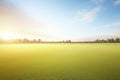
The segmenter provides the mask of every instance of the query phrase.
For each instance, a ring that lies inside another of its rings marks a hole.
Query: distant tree
[[[111,37],[111,42],[114,43],[116,41],[112,38]]]
[[[107,39],[107,42],[110,43],[112,42],[111,39]]]
[[[71,43],[71,40],[66,40],[66,43]]]
[[[71,40],[68,40],[69,43],[71,43]]]
[[[37,43],[37,40],[35,39],[32,40],[33,43]]]
[[[38,39],[38,43],[41,43],[43,41],[40,39]]]
[[[98,39],[95,41],[93,42],[100,43],[116,43],[120,42],[120,38],[114,38],[116,39],[112,38],[110,39],[103,40],[105,39],[100,40]]]
[[[101,42],[104,43],[107,41],[103,39],[102,38]]]
[[[65,43],[64,39],[62,42]]]
[[[99,42],[98,38],[95,42],[99,43],[97,42]]]
[[[115,42],[119,43],[117,42],[120,42],[120,38],[116,38],[115,41]]]
[[[31,41],[29,40],[30,39],[24,38],[22,42],[25,43],[29,43]]]

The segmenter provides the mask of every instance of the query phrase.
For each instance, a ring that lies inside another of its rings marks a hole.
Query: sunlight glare
[[[20,38],[20,35],[16,34],[18,33],[8,32],[3,32],[1,33],[0,34],[0,38],[5,39],[3,40],[8,40]]]

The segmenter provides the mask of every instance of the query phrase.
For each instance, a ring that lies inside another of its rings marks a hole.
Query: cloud
[[[66,26],[68,27],[72,26],[70,27],[75,26],[86,26],[90,25],[90,23],[94,22],[97,18],[98,17],[100,12],[101,12],[102,8],[102,6],[98,6],[94,7],[90,9],[86,10],[86,9],[76,11],[74,15],[72,16],[74,17],[70,17],[72,18],[66,21],[65,22],[62,26]]]
[[[120,0],[115,0],[114,5],[117,5],[115,6],[120,5]]]
[[[102,8],[101,6],[96,6],[98,7],[95,7],[87,11],[83,12],[79,12],[77,15],[77,17],[78,17],[80,21],[87,23],[93,22],[97,17]]]
[[[96,4],[102,3],[106,0],[90,0]]]

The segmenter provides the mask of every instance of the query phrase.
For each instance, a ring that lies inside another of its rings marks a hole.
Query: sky
[[[22,35],[17,37],[24,37],[32,39],[35,38],[39,38],[43,40],[55,40],[53,41],[60,40],[68,40],[70,39],[74,41],[79,41],[92,40],[106,38],[116,37],[120,37],[120,0],[0,0],[0,30],[1,34],[4,32],[9,32],[7,33],[13,32],[11,33]]]

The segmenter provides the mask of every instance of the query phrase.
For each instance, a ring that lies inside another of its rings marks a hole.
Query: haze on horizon
[[[40,38],[43,40],[65,40],[72,39],[70,40],[76,41],[81,40],[79,41],[86,40],[93,40],[99,38],[103,38],[120,37],[120,0],[0,0],[0,34],[2,34],[6,32],[9,34],[9,33],[16,34],[16,38],[23,38],[25,37],[31,39],[36,38]]]

